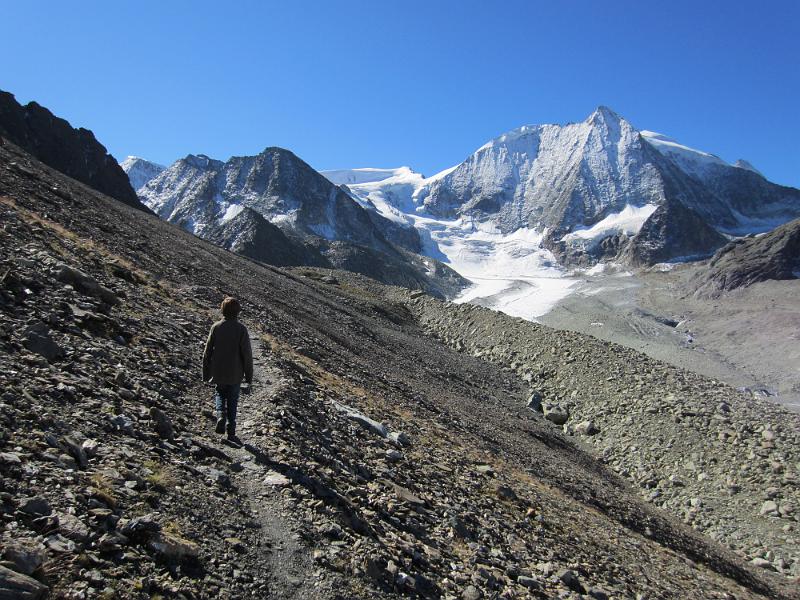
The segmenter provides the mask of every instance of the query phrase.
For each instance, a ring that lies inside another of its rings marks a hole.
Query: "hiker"
[[[203,358],[203,381],[216,383],[215,404],[217,420],[215,431],[220,434],[227,432],[228,440],[237,441],[235,433],[237,408],[240,392],[249,394],[253,377],[253,364],[250,338],[246,327],[237,320],[241,307],[237,299],[226,296],[221,305],[221,310],[224,318],[212,325],[205,347]],[[243,378],[248,387],[240,388]]]

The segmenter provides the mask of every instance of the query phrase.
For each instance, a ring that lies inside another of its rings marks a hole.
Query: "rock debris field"
[[[0,148],[0,429],[0,598],[553,598],[797,598],[797,418],[767,404],[750,405],[729,389],[592,338],[540,328],[479,309],[457,307],[342,273],[309,269],[279,270],[236,256],[85,187],[7,144]],[[240,297],[258,360],[254,393],[240,400],[240,445],[229,445],[212,431],[211,390],[199,381],[199,360],[206,332],[225,293]]]

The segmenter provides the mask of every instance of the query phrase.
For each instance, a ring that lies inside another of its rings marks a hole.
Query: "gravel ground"
[[[669,272],[652,271],[624,277],[587,278],[576,293],[568,297],[539,321],[554,328],[577,331],[633,348],[655,358],[727,383],[738,388],[749,388],[754,398],[766,398],[800,412],[800,280],[771,281],[728,292],[716,299],[695,298],[686,291],[686,283],[696,271],[696,266],[686,265]]]

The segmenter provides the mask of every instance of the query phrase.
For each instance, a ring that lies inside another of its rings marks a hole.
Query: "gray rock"
[[[20,455],[16,453],[10,452],[2,452],[0,455],[0,462],[9,465],[20,465],[22,462]]]
[[[114,416],[109,419],[112,424],[120,430],[128,434],[133,434],[133,421],[124,414],[120,414]]]
[[[14,570],[25,575],[30,575],[40,568],[44,561],[45,557],[44,553],[38,550],[15,545],[9,545],[4,551],[2,556],[4,560],[14,565]]]
[[[542,395],[537,391],[533,391],[530,395],[528,399],[526,404],[529,409],[539,412],[543,412],[542,399]]]
[[[119,304],[119,300],[113,292],[100,284],[93,278],[80,270],[60,262],[54,269],[53,273],[54,277],[63,283],[71,285],[76,289],[85,294],[99,298],[111,306]]]
[[[589,420],[580,423],[575,426],[575,432],[581,435],[592,436],[597,434],[600,430],[593,421]]]
[[[752,559],[751,563],[753,565],[767,570],[776,571],[776,569],[771,562],[762,558],[759,557]]]
[[[45,541],[45,545],[51,550],[58,553],[72,553],[76,551],[76,543],[60,534],[55,534],[48,537]]]
[[[388,431],[385,425],[368,417],[355,409],[343,404],[334,402],[334,405],[338,411],[344,414],[349,419],[357,423],[366,429],[382,437],[387,437]]]
[[[778,504],[774,501],[768,500],[763,503],[759,512],[760,515],[770,515],[778,513]]]
[[[195,543],[167,533],[160,533],[153,537],[148,543],[148,547],[157,554],[160,559],[169,563],[177,563],[192,562],[196,560],[199,555],[199,547]]]
[[[402,453],[395,449],[391,449],[386,452],[386,459],[391,462],[395,462],[400,461],[403,457]]]
[[[399,447],[404,447],[409,446],[411,442],[408,436],[402,432],[393,431],[393,432],[388,433],[387,438],[390,441],[394,444]]]
[[[472,585],[468,585],[464,590],[462,594],[462,600],[480,600],[483,596],[482,592],[476,587]]]
[[[86,524],[74,515],[63,513],[57,513],[60,532],[66,537],[76,542],[83,543],[88,542],[90,531]]]
[[[557,405],[552,406],[544,406],[544,415],[546,419],[557,425],[563,425],[569,420],[569,413],[567,409]]]
[[[519,576],[516,581],[519,584],[529,589],[540,589],[541,585],[538,580],[534,578],[526,576]]]
[[[577,573],[570,569],[563,569],[557,573],[557,577],[565,586],[574,591],[583,591]]]
[[[99,443],[97,440],[91,439],[87,439],[81,445],[87,457],[92,458],[96,456],[98,451]]]
[[[458,539],[464,539],[469,540],[473,539],[473,534],[462,520],[456,515],[452,515],[449,519],[449,524],[452,529],[454,536]]]
[[[85,469],[88,464],[87,456],[85,451],[82,446],[70,437],[65,437],[60,440],[69,453],[75,460],[77,464],[81,469]]]
[[[19,573],[0,565],[0,600],[39,600],[45,597],[49,590],[49,588],[41,583],[25,574]]]
[[[52,361],[64,355],[64,351],[51,337],[49,328],[43,323],[37,323],[27,328],[25,332],[25,337],[24,346],[30,351],[40,355],[49,361]]]
[[[19,508],[22,512],[32,516],[36,516],[37,517],[50,515],[52,511],[51,507],[45,498],[39,496],[28,498],[22,501]]]
[[[102,535],[97,542],[98,549],[102,552],[109,553],[113,553],[121,550],[124,546],[128,545],[129,541],[127,537],[117,532],[112,531]]]
[[[156,407],[151,407],[149,414],[153,422],[154,428],[159,437],[163,439],[170,440],[174,439],[174,429],[171,421],[167,415],[163,411]]]
[[[154,514],[147,514],[130,520],[121,527],[120,533],[126,537],[134,541],[140,541],[148,538],[161,530],[161,526]]]
[[[607,592],[601,588],[595,587],[591,587],[588,591],[588,595],[596,600],[608,600],[609,596]]]

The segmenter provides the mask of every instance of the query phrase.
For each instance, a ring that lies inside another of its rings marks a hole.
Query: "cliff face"
[[[144,211],[148,210],[138,199],[125,173],[114,158],[89,130],[82,128],[73,128],[69,122],[54,115],[47,109],[32,101],[23,107],[9,92],[0,91],[0,137],[17,145],[44,163],[60,172],[124,203]]]
[[[697,296],[717,297],[724,292],[768,280],[784,280],[800,278],[800,219],[795,219],[762,236],[735,240],[719,250],[704,269],[697,273],[690,284]]]

